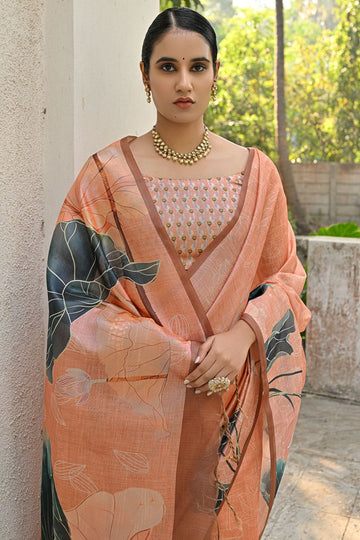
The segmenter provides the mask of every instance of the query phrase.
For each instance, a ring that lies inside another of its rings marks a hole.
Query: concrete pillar
[[[307,331],[306,344],[306,352],[308,365],[306,389],[312,392],[360,401],[360,255],[360,239],[325,237],[308,237],[308,263],[307,304],[312,312],[312,320]]]
[[[0,264],[0,420],[1,426],[0,449],[0,537],[8,540],[39,539],[41,447],[42,400],[46,331],[45,260],[49,238],[64,197],[83,161],[93,152],[126,134],[137,134],[151,128],[155,116],[153,106],[147,104],[138,67],[142,40],[147,27],[158,11],[158,0],[138,0],[132,3],[125,0],[22,0],[15,2],[0,1],[1,14],[0,39],[2,49],[0,67],[1,94],[0,127],[0,223],[2,236]]]
[[[0,455],[0,537],[7,540],[34,539],[38,532],[40,455],[41,399],[43,380],[43,359],[45,330],[43,306],[44,276],[44,200],[43,145],[45,96],[44,91],[43,42],[43,23],[44,7],[42,1],[26,0],[19,2],[7,2],[3,0],[1,4],[0,42],[1,46],[0,79],[1,83],[0,140],[0,219],[1,241],[0,274]]]

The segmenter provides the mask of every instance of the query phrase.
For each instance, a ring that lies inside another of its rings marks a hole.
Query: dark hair
[[[216,72],[216,63],[218,50],[215,31],[207,19],[197,12],[189,8],[183,7],[175,7],[164,10],[156,17],[150,26],[145,36],[142,48],[142,60],[144,64],[144,69],[145,73],[149,73],[150,59],[155,43],[160,40],[163,35],[172,28],[179,28],[198,33],[208,42],[211,52],[214,70]]]

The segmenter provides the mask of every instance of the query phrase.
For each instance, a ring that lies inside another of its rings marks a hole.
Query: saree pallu
[[[131,136],[106,147],[87,161],[70,191],[61,210],[50,247],[48,263],[49,320],[43,437],[42,514],[42,539],[103,540],[175,540],[258,539],[262,534],[281,478],[298,415],[305,374],[305,362],[300,334],[309,320],[309,313],[299,297],[306,276],[296,256],[294,236],[287,220],[286,202],[277,170],[269,158],[256,149],[250,149],[238,206],[232,220],[186,271],[162,223],[130,149]],[[185,387],[183,381],[194,366],[198,347],[208,336],[229,330],[241,317],[253,328],[257,339],[229,392],[205,396]]]

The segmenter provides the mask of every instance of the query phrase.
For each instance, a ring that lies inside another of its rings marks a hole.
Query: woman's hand
[[[255,334],[251,327],[244,321],[240,320],[228,331],[210,337],[199,347],[198,356],[195,362],[197,366],[188,376],[184,383],[189,388],[195,388],[195,393],[206,392],[209,396],[212,392],[209,390],[208,381],[216,377],[226,377],[233,383],[237,375],[241,372],[247,357],[250,346],[254,343],[256,339]]]

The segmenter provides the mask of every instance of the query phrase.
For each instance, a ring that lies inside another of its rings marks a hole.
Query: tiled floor
[[[313,395],[304,395],[299,420],[282,482],[273,509],[271,516],[263,536],[262,540],[360,540],[360,405]]]

